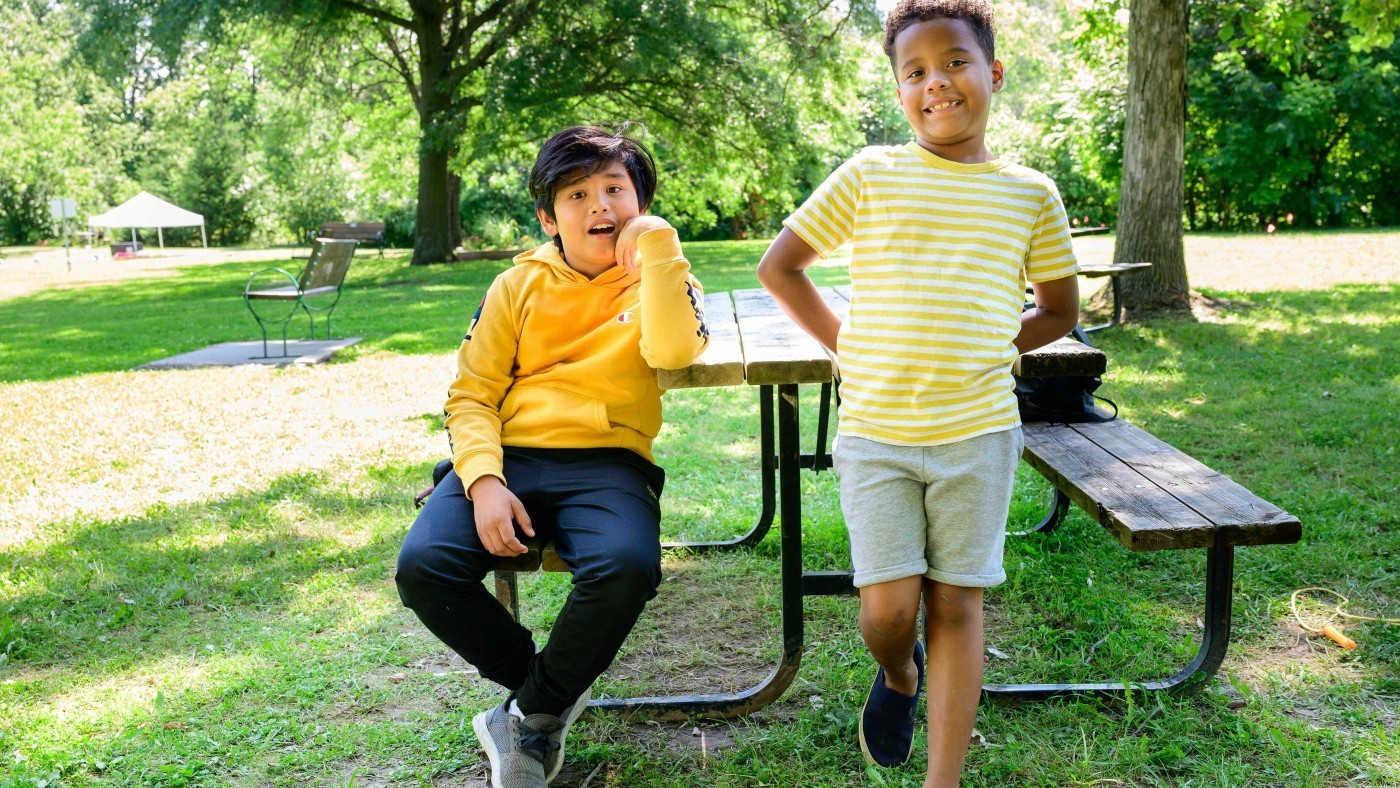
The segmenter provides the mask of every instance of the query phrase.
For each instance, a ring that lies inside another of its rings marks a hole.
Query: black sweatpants
[[[663,470],[627,449],[528,449],[505,447],[504,472],[510,490],[521,500],[538,535],[553,536],[557,551],[573,575],[573,587],[542,650],[536,653],[530,631],[515,621],[482,583],[501,559],[488,552],[477,535],[472,505],[455,470],[442,479],[411,527],[400,553],[396,581],[401,599],[434,634],[487,677],[512,691],[523,713],[560,714],[609,666],[660,583],[659,497],[664,481]]]

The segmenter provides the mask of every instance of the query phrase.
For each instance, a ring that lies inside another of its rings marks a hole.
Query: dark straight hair
[[[597,173],[614,162],[621,162],[627,171],[638,194],[639,207],[644,212],[648,210],[654,197],[657,181],[656,166],[650,153],[642,144],[621,132],[615,132],[598,126],[581,125],[567,128],[551,137],[541,148],[530,173],[529,190],[537,209],[542,210],[552,221],[555,217],[553,202],[562,184]]]

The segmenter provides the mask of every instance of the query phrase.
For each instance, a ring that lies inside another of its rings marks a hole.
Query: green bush
[[[521,234],[521,229],[515,219],[508,216],[489,216],[480,221],[476,228],[476,234],[480,237],[485,248],[494,249],[506,249],[514,247],[516,240]]]
[[[413,248],[416,231],[416,205],[408,204],[387,212],[386,217],[385,242],[387,246],[397,248]]]

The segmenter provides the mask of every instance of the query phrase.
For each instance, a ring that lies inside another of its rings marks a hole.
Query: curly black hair
[[[894,69],[895,39],[906,28],[917,23],[940,18],[965,20],[972,28],[980,47],[990,62],[995,60],[995,22],[992,8],[988,0],[902,0],[889,14],[885,21],[884,50]]]

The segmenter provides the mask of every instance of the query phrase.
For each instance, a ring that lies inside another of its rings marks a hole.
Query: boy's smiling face
[[[985,162],[992,158],[985,145],[985,132],[990,108],[991,94],[1001,90],[1004,71],[999,60],[989,62],[968,22],[959,19],[937,18],[914,23],[900,32],[894,40],[894,59],[898,100],[921,146],[942,158],[965,163]]]
[[[566,261],[571,268],[592,278],[616,264],[616,242],[623,225],[642,213],[636,188],[627,169],[621,161],[612,161],[595,173],[566,182],[555,192],[553,220],[542,209],[536,212],[545,232],[562,240]]]

